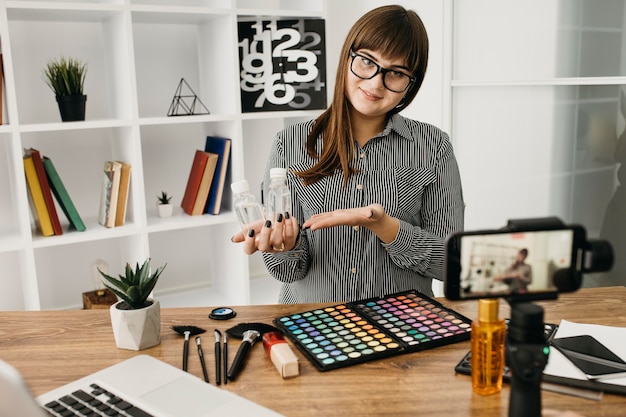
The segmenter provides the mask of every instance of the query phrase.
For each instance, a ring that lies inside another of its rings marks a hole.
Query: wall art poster
[[[326,109],[325,23],[324,19],[306,18],[299,19],[259,18],[253,20],[247,19],[238,21],[238,39],[240,66],[240,86],[243,113],[267,111]]]

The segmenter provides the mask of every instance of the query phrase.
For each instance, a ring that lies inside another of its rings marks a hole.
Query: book
[[[207,162],[203,174],[191,215],[200,215],[204,213],[204,209],[206,205],[210,189],[212,182],[219,157],[219,155],[217,154],[205,152],[208,156]]]
[[[121,161],[116,161],[121,164],[121,170],[116,212],[115,219],[115,226],[122,226],[125,222],[126,213],[128,198],[130,183],[131,165],[125,162]]]
[[[83,231],[87,229],[78,212],[52,161],[49,157],[43,156],[43,164],[48,181],[52,192],[62,210],[70,224],[71,227],[78,231]]]
[[[117,207],[117,201],[118,197],[121,168],[121,164],[116,161],[106,161],[104,164],[99,215],[98,220],[100,224],[106,227],[115,227],[115,218]]]
[[[47,208],[33,159],[32,154],[25,154],[23,158],[26,179],[29,193],[28,194],[36,226],[39,229],[43,236],[50,236],[54,235],[54,231]]]
[[[214,153],[219,155],[215,172],[204,212],[216,215],[220,213],[222,203],[225,191],[225,184],[230,176],[230,160],[231,140],[227,138],[212,136],[207,136],[205,144],[205,152]]]
[[[192,215],[195,202],[202,178],[208,159],[208,153],[204,152],[201,150],[196,150],[194,156],[191,167],[181,205],[185,213]]]
[[[41,154],[38,150],[34,148],[26,149],[26,153],[32,155],[32,160],[33,160],[46,205],[54,232],[55,235],[62,235],[63,232],[57,212],[53,197],[45,171]]]

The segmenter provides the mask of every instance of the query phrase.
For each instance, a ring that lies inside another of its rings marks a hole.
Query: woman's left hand
[[[316,214],[303,223],[302,227],[314,230],[342,225],[351,226],[367,226],[373,224],[382,219],[385,215],[385,211],[382,205],[378,204],[371,204],[370,206],[348,209],[342,209]]]
[[[399,220],[388,215],[382,205],[378,204],[372,204],[365,207],[354,208],[350,209],[341,209],[314,215],[302,224],[303,229],[308,228],[313,231],[319,229],[340,226],[356,226],[365,227],[377,235],[382,242],[389,243],[396,238],[400,226]]]

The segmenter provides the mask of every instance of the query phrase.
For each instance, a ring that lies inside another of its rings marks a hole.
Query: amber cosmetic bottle
[[[480,299],[478,309],[478,319],[472,323],[471,336],[471,366],[472,386],[474,391],[482,395],[487,395],[500,392],[502,388],[502,381],[505,358],[504,344],[506,335],[506,327],[504,319],[498,319],[499,299]]]

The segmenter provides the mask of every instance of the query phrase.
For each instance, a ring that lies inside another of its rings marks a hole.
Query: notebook
[[[247,416],[281,416],[275,412],[231,392],[207,383],[194,375],[147,355],[138,355],[34,398],[17,370],[7,363],[0,360],[0,417],[33,417],[58,416],[63,415],[44,411],[46,403],[60,408],[68,406],[75,411],[86,406],[76,399],[92,393],[96,385],[101,390],[95,393],[98,399],[92,406],[118,410],[120,416],[145,417],[201,417],[230,415]]]

